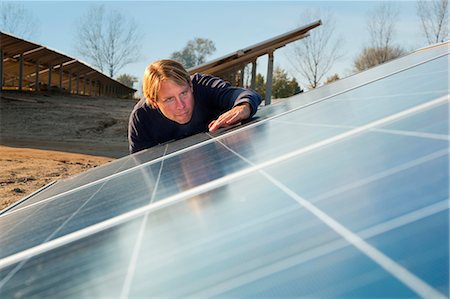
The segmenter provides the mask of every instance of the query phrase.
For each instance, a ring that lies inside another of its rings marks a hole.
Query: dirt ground
[[[19,200],[49,183],[87,170],[128,154],[127,143],[127,130],[128,116],[137,100],[97,97],[72,96],[60,94],[42,95],[26,93],[7,92],[3,91],[0,98],[0,211]]]

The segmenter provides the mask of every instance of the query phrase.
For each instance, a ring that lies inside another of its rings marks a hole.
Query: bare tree
[[[379,48],[374,48],[370,47],[368,48],[364,48],[362,52],[353,62],[354,66],[354,70],[358,72],[366,70],[377,65],[381,64],[385,62],[399,57],[405,54],[405,51],[402,49],[397,47]]]
[[[422,29],[425,36],[429,44],[435,44],[433,43],[443,42],[447,38],[449,33],[448,14],[449,7],[448,6],[448,0],[418,0],[417,5],[417,13],[421,20]]]
[[[322,79],[327,74],[338,59],[343,56],[342,47],[343,38],[335,35],[335,23],[333,15],[328,12],[317,10],[306,10],[302,16],[302,23],[314,21],[318,19],[322,19],[323,25],[315,29],[311,32],[309,37],[303,39],[293,44],[291,52],[288,59],[293,67],[308,83],[308,88],[316,88]]]
[[[385,1],[380,3],[374,10],[368,13],[367,29],[369,34],[369,45],[364,48],[359,56],[354,61],[354,71],[361,71],[383,63],[403,55],[406,52],[400,47],[395,45],[394,41],[395,33],[395,27],[399,11],[394,3]]]
[[[39,31],[38,22],[36,18],[27,10],[25,9],[23,5],[16,2],[6,2],[0,1],[0,30],[16,35],[23,38],[29,38],[34,36]]]
[[[331,76],[327,77],[324,83],[325,84],[329,84],[336,81],[340,80],[340,78],[338,74],[336,73]]]
[[[374,48],[381,48],[387,49],[393,45],[393,40],[395,33],[395,27],[399,12],[398,8],[392,2],[384,1],[379,4],[373,11],[369,12],[368,16],[367,27],[370,38],[370,46]]]
[[[133,19],[127,19],[122,13],[115,11],[106,11],[105,7],[103,6],[92,6],[89,10],[81,19],[77,28],[76,43],[76,47],[79,53],[88,59],[92,64],[103,72],[105,70],[109,73],[110,77],[114,77],[115,73],[128,64],[137,61],[139,58],[140,47],[139,36],[136,25]]]

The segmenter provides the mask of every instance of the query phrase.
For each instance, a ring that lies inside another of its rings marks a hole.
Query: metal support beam
[[[239,84],[240,87],[244,87],[244,82],[245,66],[247,65],[242,65],[240,69],[240,73]]]
[[[0,91],[2,90],[3,84],[4,72],[3,65],[3,61],[4,55],[3,50],[4,49],[0,48]]]
[[[69,76],[68,89],[68,93],[71,94],[72,92],[72,74],[73,73],[69,72]]]
[[[80,78],[78,73],[77,72],[76,85],[76,94],[79,95],[79,84]]]
[[[62,87],[63,76],[63,72],[62,68],[63,66],[61,62],[59,69],[59,88],[62,92],[63,86]]]
[[[39,73],[40,69],[39,64],[39,60],[36,61],[35,72],[35,91],[38,92],[40,91],[39,78]]]
[[[271,104],[272,88],[273,67],[274,60],[273,51],[268,54],[268,60],[267,75],[266,88],[265,101],[265,105],[269,105]]]
[[[48,84],[47,89],[48,87],[48,91],[51,91],[52,77],[52,64],[49,64],[48,73]]]
[[[21,91],[22,91],[23,87],[23,65],[24,61],[23,57],[23,53],[21,53],[19,59],[19,73],[18,90]]]
[[[86,77],[84,77],[83,84],[83,95],[86,95]]]
[[[251,85],[251,89],[255,90],[256,88],[256,70],[257,64],[256,66],[256,61],[255,59],[252,63],[252,70]]]

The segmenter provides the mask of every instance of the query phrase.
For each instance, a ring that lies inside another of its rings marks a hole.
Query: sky
[[[83,15],[95,4],[104,4],[106,8],[116,10],[133,19],[136,23],[141,36],[141,54],[137,61],[118,71],[117,75],[125,73],[135,76],[141,81],[146,66],[153,61],[170,57],[171,53],[181,50],[188,41],[196,37],[207,38],[215,42],[216,52],[208,58],[211,60],[247,47],[309,23],[301,19],[302,12],[308,9],[326,10],[333,15],[335,22],[335,35],[343,38],[343,51],[345,55],[336,62],[329,75],[338,73],[341,78],[350,74],[353,60],[368,42],[368,36],[366,24],[368,13],[379,5],[381,1],[299,1],[104,1],[100,2],[90,1],[18,1],[38,20],[37,32],[29,40],[89,63],[88,59],[80,56],[75,47],[75,39],[77,24]],[[426,45],[421,32],[419,20],[416,13],[416,1],[395,1],[399,13],[395,31],[395,42],[409,51]],[[287,46],[274,52],[274,63],[287,71],[290,76],[295,77],[302,87],[307,83],[294,69],[288,59],[292,46]],[[267,57],[260,57],[258,61],[257,71],[266,76]],[[140,82],[134,86],[139,89]],[[322,19],[323,24],[328,20]],[[313,29],[310,33],[315,34]]]

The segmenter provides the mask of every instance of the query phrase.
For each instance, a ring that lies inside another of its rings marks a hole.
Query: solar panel
[[[313,91],[295,96],[281,104],[262,108],[258,119],[244,126],[214,134],[201,134],[128,156],[48,188],[0,217],[0,294],[4,297],[242,297],[417,297],[444,298],[449,296],[449,128],[448,43],[440,46],[420,51]]]

